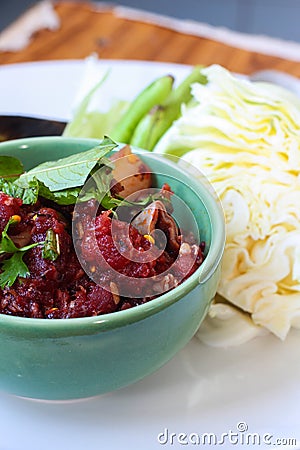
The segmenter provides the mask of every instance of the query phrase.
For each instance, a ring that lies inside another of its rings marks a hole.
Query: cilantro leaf
[[[23,277],[27,277],[29,274],[29,270],[27,266],[23,261],[23,257],[26,251],[43,243],[39,242],[35,243],[20,248],[16,247],[16,246],[12,240],[8,235],[8,230],[9,226],[18,222],[14,216],[12,216],[7,223],[3,231],[2,232],[0,244],[0,255],[7,254],[12,254],[11,257],[0,262],[2,272],[0,274],[0,287],[3,288],[6,286],[10,286],[14,283],[18,276]]]
[[[29,270],[27,266],[23,260],[24,252],[15,252],[10,258],[5,260],[1,263],[2,267],[2,273],[0,273],[0,287],[3,288],[7,286],[9,287],[12,286],[18,277],[26,278],[29,274]]]
[[[0,243],[0,255],[6,253],[14,253],[19,251],[19,250],[11,239],[7,234],[9,226],[13,224],[17,223],[17,220],[12,216],[7,223],[2,233],[2,235]]]

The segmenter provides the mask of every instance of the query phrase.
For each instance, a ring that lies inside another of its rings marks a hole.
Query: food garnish
[[[29,245],[24,246],[20,248],[16,247],[12,239],[8,235],[8,230],[10,226],[20,223],[21,219],[20,216],[14,215],[8,221],[4,229],[1,234],[0,247],[0,264],[1,269],[0,278],[0,287],[3,288],[6,286],[12,286],[18,277],[27,277],[29,274],[29,270],[27,266],[23,261],[23,257],[26,252],[32,248],[36,247],[40,243],[33,243]],[[11,255],[10,257],[3,260],[1,258],[4,255]]]

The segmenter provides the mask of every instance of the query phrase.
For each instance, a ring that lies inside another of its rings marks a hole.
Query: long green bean
[[[206,77],[201,73],[200,66],[196,66],[192,71],[182,82],[178,87],[171,92],[164,102],[155,105],[140,121],[137,125],[133,133],[130,143],[135,146],[149,150],[152,150],[158,141],[172,124],[180,115],[182,104],[187,103],[191,100],[191,84],[196,82],[205,83],[207,82]]]
[[[129,143],[135,128],[139,122],[148,112],[155,105],[164,101],[169,95],[172,90],[174,79],[170,74],[157,79],[145,88],[135,99],[130,105],[128,110],[124,114],[114,128],[110,131],[110,137],[118,142],[125,143]]]

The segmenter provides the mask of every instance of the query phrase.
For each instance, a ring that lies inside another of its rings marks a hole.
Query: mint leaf
[[[0,155],[0,178],[12,178],[10,179],[16,178],[21,174],[25,171],[24,170],[22,163],[16,158],[11,156]]]
[[[109,138],[104,138],[99,145],[87,151],[79,153],[54,161],[49,161],[39,165],[27,172],[21,175],[19,179],[16,182],[19,187],[26,188],[31,181],[35,179],[42,183],[52,192],[57,192],[66,189],[82,186],[92,170],[103,157],[118,145]]]
[[[1,191],[12,197],[22,199],[23,204],[33,204],[37,202],[39,191],[39,186],[37,180],[33,179],[33,180],[29,182],[27,188],[22,188],[17,185],[15,181],[5,180],[0,178],[0,191]]]
[[[38,180],[34,179],[28,183],[28,187],[24,189],[23,190],[21,198],[23,202],[23,204],[34,204],[37,202],[39,194],[39,185]]]
[[[39,195],[44,198],[53,201],[58,204],[61,205],[68,205],[75,204],[77,200],[79,194],[81,190],[81,187],[76,187],[62,190],[62,191],[55,192],[51,192],[49,188],[47,188],[41,181],[39,184]]]
[[[111,174],[113,165],[111,161],[105,156],[118,145],[106,136],[99,145],[89,150],[60,159],[56,161],[50,161],[39,165],[27,172],[22,174],[18,179],[12,181],[8,179],[0,178],[0,190],[13,197],[22,199],[24,204],[35,204],[39,196],[55,202],[60,205],[66,205],[75,204],[82,187],[89,176],[95,170],[104,165],[108,170],[108,176],[102,181],[103,189],[103,193],[109,191],[110,187]],[[16,164],[15,168],[21,163],[12,157]]]

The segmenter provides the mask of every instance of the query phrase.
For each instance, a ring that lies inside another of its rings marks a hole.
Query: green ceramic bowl
[[[173,290],[145,304],[126,310],[100,316],[74,319],[33,319],[8,316],[0,314],[0,390],[15,395],[37,399],[60,400],[84,398],[115,390],[141,379],[159,368],[185,346],[193,336],[204,318],[216,291],[220,275],[220,263],[225,242],[223,213],[216,199],[204,183],[192,178],[186,171],[170,161],[152,153],[144,152],[142,157],[155,173],[164,173],[157,176],[158,187],[164,182],[168,182],[177,195],[193,210],[201,232],[201,239],[206,241],[206,260],[192,276]],[[17,140],[0,144],[0,155],[13,155],[23,161],[26,170],[45,161],[65,156],[91,148],[97,141],[89,139],[74,139],[59,137],[46,137]]]

